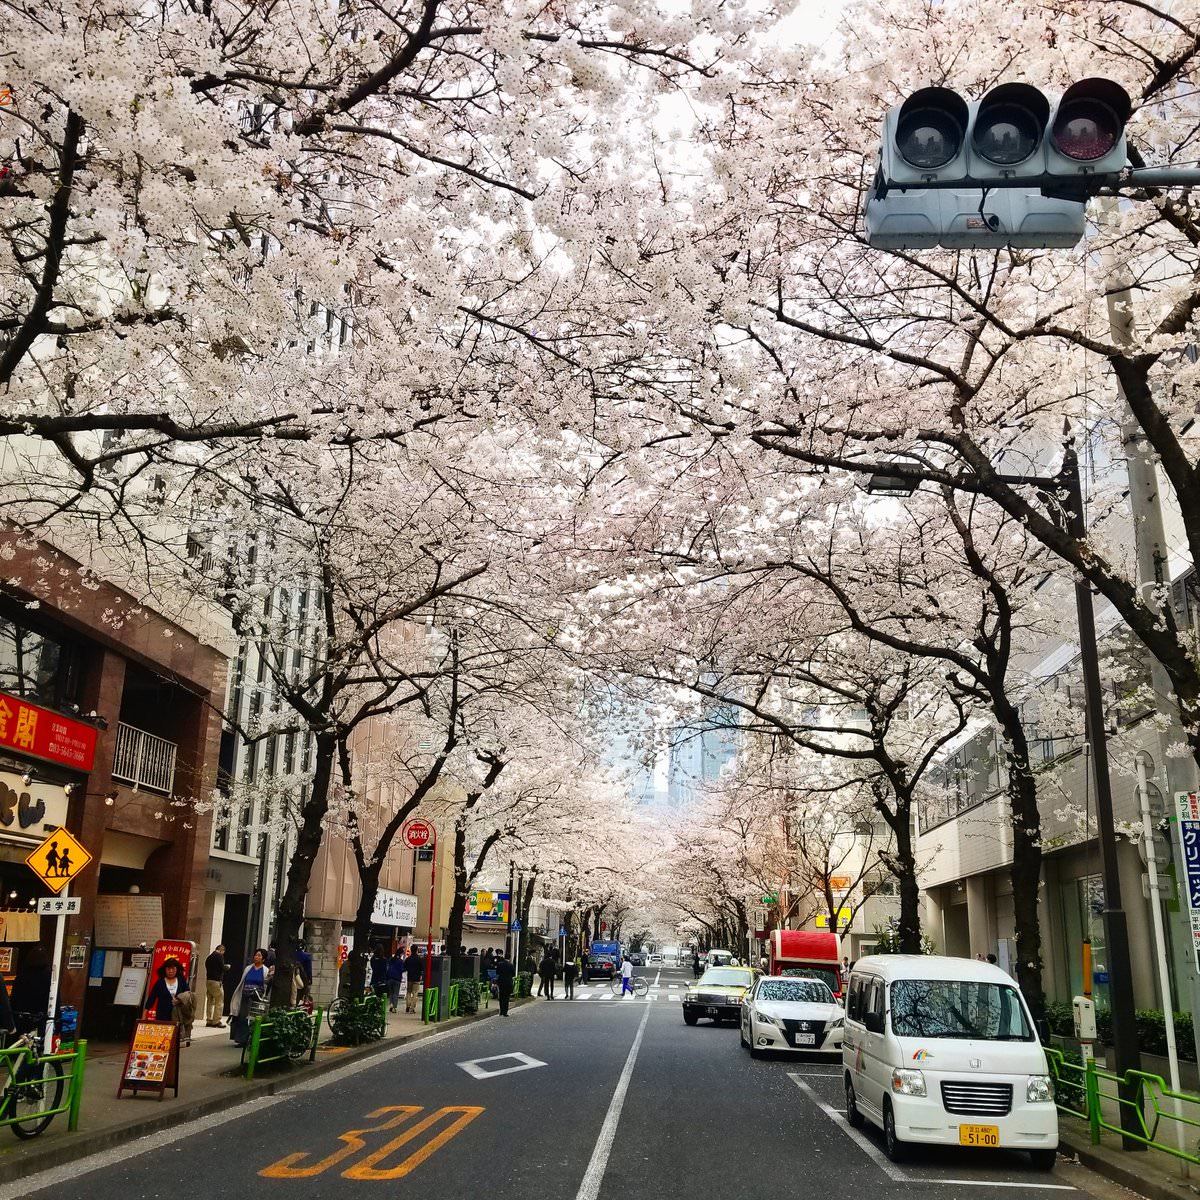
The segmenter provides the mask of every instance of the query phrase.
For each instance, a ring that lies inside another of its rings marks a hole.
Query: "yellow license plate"
[[[959,1124],[959,1141],[962,1146],[996,1148],[999,1144],[999,1138],[998,1127],[989,1125]]]

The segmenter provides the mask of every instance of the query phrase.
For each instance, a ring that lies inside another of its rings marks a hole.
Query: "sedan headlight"
[[[777,1025],[778,1023],[774,1017],[766,1013],[757,1010],[754,1015],[756,1020],[759,1022],[773,1025]]]
[[[1054,1096],[1052,1081],[1049,1076],[1038,1075],[1029,1077],[1026,1092],[1026,1103],[1042,1103],[1053,1102]]]
[[[844,1026],[844,1015],[842,1016],[838,1016],[829,1023],[829,1029],[832,1030]]]
[[[892,1091],[897,1094],[923,1097],[927,1095],[923,1071],[915,1069],[897,1068],[893,1070],[891,1083]]]

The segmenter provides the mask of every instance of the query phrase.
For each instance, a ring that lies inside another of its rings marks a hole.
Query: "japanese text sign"
[[[1193,957],[1200,970],[1200,797],[1195,793],[1176,793],[1179,836],[1182,854],[1181,859],[1189,911]]]
[[[81,771],[92,771],[98,735],[98,729],[85,723],[72,720],[57,713],[4,693],[0,693],[0,746],[65,765]]]

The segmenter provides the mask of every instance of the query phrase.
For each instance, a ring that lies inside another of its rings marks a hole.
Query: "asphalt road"
[[[612,998],[605,984],[579,986],[577,1000],[531,1003],[511,1013],[382,1054],[369,1065],[351,1066],[286,1092],[1,1188],[0,1200],[40,1196],[48,1200],[213,1200],[238,1197],[316,1200],[320,1197],[419,1197],[423,1200],[626,1200],[635,1195],[655,1200],[754,1200],[818,1194],[823,1200],[927,1196],[934,1198],[1116,1196],[1118,1191],[1081,1167],[1064,1162],[1051,1174],[1033,1171],[1022,1155],[979,1151],[932,1152],[899,1169],[886,1161],[877,1135],[851,1133],[840,1116],[841,1090],[836,1060],[750,1060],[732,1026],[684,1025],[678,997],[688,973],[650,968],[645,974],[657,983],[646,1000]]]

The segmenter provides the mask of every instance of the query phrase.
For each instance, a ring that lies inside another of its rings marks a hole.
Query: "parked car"
[[[741,1041],[754,1057],[764,1050],[783,1050],[807,1053],[841,1053],[844,1028],[844,1011],[825,982],[814,979],[779,977],[761,977],[744,999],[741,1010]]]
[[[630,953],[630,961],[633,966],[645,966],[645,954],[639,951]]]
[[[1034,1022],[1014,980],[997,966],[973,960],[935,956],[879,955],[858,959],[850,975],[843,1044],[843,1069],[847,1121],[855,1128],[867,1120],[883,1129],[887,1154],[894,1161],[903,1161],[913,1143],[1026,1150],[1037,1168],[1050,1170],[1055,1162],[1059,1134],[1053,1087]]]
[[[583,981],[588,982],[594,978],[612,979],[620,970],[620,945],[616,942],[592,942],[583,965]]]
[[[661,965],[663,962],[663,956],[658,953],[653,953],[649,955],[647,962],[650,965]]]
[[[683,1016],[686,1024],[694,1026],[700,1017],[712,1018],[718,1024],[724,1020],[739,1021],[742,999],[754,983],[757,973],[754,969],[741,967],[710,967],[694,982],[687,987],[682,999]]]

